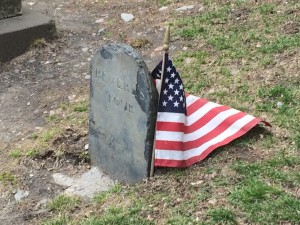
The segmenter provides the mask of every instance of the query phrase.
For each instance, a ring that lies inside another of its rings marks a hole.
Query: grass
[[[88,101],[85,101],[77,103],[72,106],[75,113],[76,112],[88,112],[89,107],[89,103]]]
[[[71,197],[64,195],[59,195],[51,201],[48,205],[49,210],[55,212],[62,212],[67,210],[68,211],[74,210],[77,206],[79,204],[80,200],[78,197]]]
[[[68,224],[69,220],[70,221],[68,217],[65,215],[60,215],[56,217],[51,219],[46,220],[41,224],[44,225],[64,225]]]
[[[1,183],[5,186],[12,185],[14,186],[16,184],[17,180],[16,176],[10,172],[0,172],[0,183]]]
[[[11,151],[9,154],[10,157],[14,158],[18,158],[22,156],[22,154],[20,150],[18,149],[14,149],[16,150]]]
[[[54,147],[54,140],[62,136],[66,129],[66,127],[73,126],[87,126],[88,117],[89,101],[85,99],[76,102],[68,103],[64,103],[60,105],[53,115],[47,116],[46,119],[47,124],[44,129],[38,132],[33,133],[23,146],[20,148],[11,150],[9,154],[10,158],[23,158],[21,157],[37,158],[44,155],[44,153],[50,150],[52,151]],[[58,157],[63,155],[59,148],[54,148],[54,156]],[[80,158],[85,159],[89,158],[86,151],[81,153]],[[85,127],[80,129],[87,129]]]
[[[230,210],[226,208],[219,208],[208,211],[208,214],[211,218],[211,222],[214,224],[220,223],[227,224],[237,224],[235,217],[235,214]]]
[[[267,184],[260,180],[255,179],[253,180],[249,180],[235,189],[235,191],[231,194],[230,198],[232,203],[237,207],[242,207],[245,212],[248,219],[256,223],[263,224],[277,224],[279,221],[284,222],[295,223],[299,222],[300,218],[299,209],[300,211],[300,200],[285,192],[280,190],[277,188]]]

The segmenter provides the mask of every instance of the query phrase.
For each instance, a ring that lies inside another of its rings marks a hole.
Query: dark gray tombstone
[[[8,18],[9,17],[13,17],[21,14],[22,12],[22,7],[21,0],[0,0],[0,19]]]
[[[128,183],[138,182],[145,178],[149,175],[151,156],[152,151],[156,116],[157,100],[158,95],[152,79],[144,62],[134,49],[129,46],[121,44],[110,44],[104,46],[98,50],[91,63],[90,102],[89,137],[89,149],[91,157],[93,163],[100,168],[114,179]]]

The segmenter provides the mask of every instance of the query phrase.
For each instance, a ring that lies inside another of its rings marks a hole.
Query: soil
[[[12,187],[0,184],[0,224],[38,224],[48,213],[46,205],[47,201],[62,192],[66,188],[54,183],[51,175],[55,172],[63,172],[69,175],[80,175],[89,168],[89,162],[79,159],[79,152],[87,143],[87,127],[83,127],[85,132],[67,127],[61,137],[55,140],[54,146],[63,147],[64,151],[63,157],[56,158],[51,150],[37,158],[23,157],[18,161],[9,156],[8,152],[17,147],[22,147],[34,132],[42,129],[47,123],[46,118],[51,110],[57,109],[61,104],[88,94],[89,90],[89,69],[90,61],[97,49],[106,42],[124,42],[138,48],[151,70],[163,54],[159,51],[162,41],[163,29],[171,14],[178,13],[175,9],[184,5],[195,4],[191,0],[169,6],[167,10],[159,11],[159,6],[145,0],[110,1],[94,0],[38,0],[34,1],[24,1],[23,6],[47,15],[55,20],[58,33],[58,39],[38,42],[26,53],[8,62],[0,64],[0,171],[8,171],[17,176],[18,183]],[[19,190],[25,190],[29,192],[28,196],[23,198],[20,202],[16,202],[14,195]],[[131,13],[136,17],[133,21],[125,23],[120,17],[120,13]],[[173,49],[180,47],[180,43],[173,43]],[[182,13],[194,13],[194,9]]]

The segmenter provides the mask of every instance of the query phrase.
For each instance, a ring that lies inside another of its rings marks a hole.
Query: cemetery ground
[[[0,64],[0,217],[1,224],[189,224],[299,224],[300,218],[300,71],[299,65],[300,51],[300,4],[296,1],[242,1],[187,1],[157,0],[150,1],[130,0],[126,1],[50,0],[23,2],[33,8],[54,18],[58,29],[58,38],[54,40],[36,40],[28,52],[9,62]],[[241,110],[270,122],[273,128],[256,127],[243,137],[216,151],[206,160],[186,169],[156,169],[155,177],[134,185],[117,184],[107,192],[98,193],[92,200],[63,194],[64,187],[53,183],[51,176],[54,172],[62,172],[70,176],[78,176],[90,168],[89,157],[86,150],[88,127],[89,62],[98,47],[107,42],[117,41],[128,43],[139,50],[151,70],[163,54],[159,50],[166,21],[172,23],[171,57],[181,73],[187,92]],[[135,15],[135,20],[126,23],[119,17],[124,11]],[[24,190],[21,201],[16,202],[14,196],[18,190]],[[192,9],[176,11],[180,6],[193,5]]]

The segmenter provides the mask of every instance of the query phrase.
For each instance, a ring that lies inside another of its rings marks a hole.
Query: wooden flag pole
[[[158,103],[159,105],[160,99],[161,87],[162,85],[165,73],[165,54],[168,53],[170,42],[170,25],[168,24],[166,29],[164,37],[164,41],[163,46],[164,54],[162,62],[161,80],[161,84],[159,89],[158,92],[159,94]],[[154,175],[154,167],[155,155],[155,151],[156,133],[156,127],[155,125],[155,130],[153,146],[151,162],[150,175],[150,177],[153,177]]]

